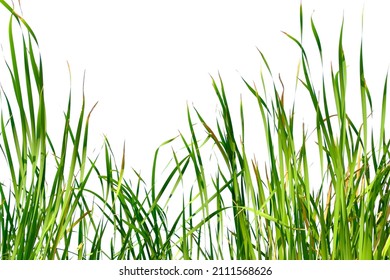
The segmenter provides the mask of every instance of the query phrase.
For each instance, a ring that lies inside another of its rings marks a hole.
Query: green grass
[[[94,106],[88,111],[84,105],[74,113],[71,91],[64,116],[62,140],[58,146],[51,140],[47,122],[42,61],[37,38],[29,25],[5,1],[0,0],[3,7],[9,11],[9,52],[6,61],[9,77],[1,76],[2,91],[1,96],[1,117],[0,244],[0,259],[227,259],[238,260],[261,259],[321,260],[342,259],[390,259],[390,139],[385,135],[387,100],[387,73],[384,78],[382,95],[382,107],[375,110],[379,114],[379,130],[374,128],[372,99],[365,76],[363,42],[360,47],[359,69],[348,69],[343,47],[343,22],[339,34],[338,57],[327,75],[323,58],[323,45],[313,19],[306,28],[301,5],[299,14],[300,34],[296,37],[285,32],[286,38],[301,51],[300,71],[296,76],[297,86],[311,103],[315,125],[313,133],[295,119],[295,103],[286,105],[285,98],[292,90],[285,87],[281,78],[275,79],[265,55],[259,50],[263,68],[258,85],[242,79],[258,109],[258,126],[248,129],[261,131],[263,138],[259,145],[266,147],[266,154],[261,154],[261,162],[246,155],[246,104],[230,104],[221,76],[211,81],[221,110],[215,124],[206,120],[196,108],[188,108],[187,113],[189,132],[165,141],[155,152],[150,180],[145,180],[139,173],[125,174],[125,145],[119,163],[113,153],[109,140],[105,138],[99,157],[88,157],[88,128]],[[361,120],[353,121],[347,112],[347,83],[350,71],[358,71],[360,75],[360,92]],[[315,41],[318,49],[317,61],[322,65],[322,80],[318,84],[313,82],[309,57],[304,45],[305,36]],[[319,165],[318,179],[314,180],[309,166],[313,162]],[[171,161],[165,162],[160,160],[160,152],[171,152]],[[232,105],[239,108],[239,116],[233,115]],[[179,145],[183,149],[169,150],[171,144]]]

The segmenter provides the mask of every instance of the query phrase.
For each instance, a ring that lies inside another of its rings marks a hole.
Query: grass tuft
[[[218,259],[247,260],[256,259],[324,260],[345,259],[390,259],[390,139],[385,135],[388,73],[384,79],[378,131],[374,130],[373,105],[364,65],[363,38],[360,44],[359,70],[361,121],[352,120],[347,109],[349,72],[343,46],[344,19],[340,26],[337,61],[331,64],[329,76],[325,74],[324,49],[315,21],[311,17],[309,32],[305,29],[302,5],[299,10],[300,32],[297,36],[283,33],[301,52],[295,90],[303,91],[311,103],[315,128],[310,134],[306,124],[297,124],[295,101],[291,108],[286,99],[291,89],[285,88],[282,77],[275,78],[264,53],[258,50],[265,70],[260,74],[260,86],[242,79],[244,85],[258,107],[259,127],[247,127],[245,105],[241,98],[238,117],[234,115],[224,85],[222,77],[210,78],[220,109],[220,115],[213,124],[204,118],[196,108],[187,107],[188,135],[182,133],[162,143],[155,152],[150,183],[134,170],[132,174],[125,174],[125,144],[119,165],[108,139],[104,139],[100,154],[94,158],[88,157],[89,123],[96,104],[87,112],[83,93],[82,106],[73,114],[71,91],[64,117],[62,140],[58,148],[48,132],[42,61],[36,36],[30,26],[6,1],[0,0],[1,5],[11,14],[8,27],[9,53],[5,63],[10,78],[1,82],[10,84],[12,89],[1,88],[0,142],[2,169],[0,185],[0,259],[113,259],[117,260]],[[246,142],[248,128],[260,130],[265,139],[258,144],[266,147],[266,154],[260,155],[260,160],[248,157]],[[304,43],[307,36],[315,41],[322,70],[320,84],[315,83],[311,73],[312,64]],[[184,148],[171,151],[172,159],[161,166],[160,151],[176,142]],[[318,163],[319,170],[309,170],[312,162]]]

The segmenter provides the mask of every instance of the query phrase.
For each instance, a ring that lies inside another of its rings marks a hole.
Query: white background
[[[21,0],[23,15],[37,35],[44,64],[45,83],[49,128],[53,136],[62,130],[63,117],[70,88],[67,61],[71,67],[73,100],[76,101],[73,113],[76,117],[82,94],[82,76],[86,70],[85,93],[88,111],[98,100],[98,105],[91,118],[91,148],[99,149],[103,141],[103,135],[107,135],[119,159],[123,143],[126,140],[127,166],[148,173],[151,168],[154,151],[164,141],[177,135],[178,131],[187,131],[186,106],[195,106],[212,125],[218,113],[217,100],[213,92],[210,75],[217,78],[218,70],[223,78],[233,112],[238,112],[240,94],[245,102],[248,135],[253,136],[250,144],[251,152],[256,153],[258,144],[256,131],[260,131],[259,119],[252,112],[254,100],[241,80],[241,75],[250,82],[255,81],[260,89],[261,59],[256,47],[265,54],[275,77],[280,73],[286,87],[286,96],[291,102],[295,98],[299,112],[298,123],[305,121],[309,127],[313,116],[305,115],[309,96],[303,91],[295,93],[296,70],[300,57],[298,47],[280,31],[285,31],[299,39],[299,0],[252,1],[200,0],[195,1],[151,0],[136,1],[122,0],[69,0],[63,1],[43,0],[25,1]],[[380,106],[383,84],[390,59],[390,43],[388,34],[390,1],[354,1],[329,0],[325,1],[303,1],[306,45],[313,60],[318,64],[319,58],[313,38],[310,34],[310,16],[314,19],[321,37],[328,71],[331,60],[337,69],[337,43],[343,15],[345,19],[345,32],[344,45],[348,67],[350,73],[348,106],[359,119],[360,109],[360,94],[358,86],[358,62],[361,31],[361,16],[365,2],[364,44],[366,74],[376,106]],[[5,35],[7,18],[1,20],[2,44],[7,44]],[[322,75],[318,67],[315,75]]]
[[[134,168],[148,175],[151,169],[154,151],[164,141],[176,135],[180,131],[187,132],[186,106],[196,106],[208,122],[213,123],[218,113],[217,101],[212,89],[210,75],[216,78],[220,71],[237,120],[240,94],[244,100],[250,153],[258,153],[261,149],[260,121],[253,98],[243,84],[241,77],[260,86],[261,59],[256,47],[265,54],[276,78],[279,72],[286,87],[286,100],[297,102],[297,127],[301,121],[312,127],[313,116],[310,112],[307,93],[301,89],[295,93],[296,69],[301,56],[298,47],[280,31],[284,31],[299,39],[299,0],[269,0],[245,1],[199,0],[195,1],[173,0],[144,0],[140,1],[120,0],[21,0],[23,15],[34,30],[38,38],[45,71],[45,89],[48,112],[49,133],[54,137],[59,137],[63,127],[63,116],[71,87],[74,101],[73,114],[76,118],[82,95],[82,77],[86,70],[85,93],[88,111],[95,102],[100,102],[92,115],[90,148],[99,150],[103,142],[103,135],[107,135],[119,159],[121,154],[122,144],[126,140],[127,169]],[[348,100],[349,113],[360,123],[359,52],[361,33],[361,16],[364,8],[364,53],[367,82],[371,90],[374,103],[374,115],[379,116],[384,79],[390,62],[389,16],[390,2],[374,0],[330,0],[324,1],[303,1],[306,45],[310,57],[318,64],[312,70],[317,79],[320,75],[319,58],[315,43],[310,33],[310,17],[313,16],[323,44],[326,72],[332,63],[337,68],[338,37],[343,15],[345,20],[344,45],[349,73]],[[6,51],[8,15],[3,10],[0,16],[0,42]],[[276,272],[299,276],[295,264],[291,269],[279,268]],[[355,276],[363,275],[361,266],[355,265]],[[67,62],[71,65],[72,81],[70,86]],[[330,278],[323,268],[324,273],[311,272]],[[2,72],[0,83],[7,72]],[[112,272],[111,278],[117,272],[116,267]],[[329,272],[343,271],[339,268]]]

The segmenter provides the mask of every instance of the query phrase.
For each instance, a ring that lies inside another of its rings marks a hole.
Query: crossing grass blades
[[[387,86],[388,76],[384,75],[383,90],[380,94],[382,107],[375,110],[380,113],[379,129],[373,130],[373,106],[365,72],[363,42],[360,47],[359,69],[348,69],[343,46],[343,22],[339,33],[338,56],[327,78],[323,58],[323,44],[312,17],[309,27],[304,26],[302,5],[299,12],[300,32],[297,37],[285,32],[286,42],[301,52],[301,71],[296,77],[298,85],[306,94],[301,96],[311,101],[315,130],[311,136],[295,119],[294,105],[290,111],[283,97],[291,90],[284,89],[283,82],[272,75],[271,66],[263,52],[259,51],[264,71],[256,84],[243,79],[243,85],[258,107],[258,127],[245,127],[245,104],[229,104],[222,78],[211,80],[221,110],[216,122],[207,120],[194,108],[188,108],[189,131],[165,142],[156,150],[152,165],[152,177],[147,180],[137,172],[125,174],[125,148],[118,164],[108,140],[104,139],[100,156],[89,158],[88,135],[92,111],[85,108],[84,96],[81,108],[73,110],[71,92],[62,123],[62,140],[58,144],[52,140],[47,124],[49,120],[45,98],[51,92],[45,92],[43,65],[37,38],[28,23],[4,0],[0,0],[2,8],[9,13],[9,50],[4,55],[8,76],[1,74],[1,106],[0,249],[0,259],[138,259],[229,259],[238,260],[261,259],[319,260],[348,259],[390,259],[390,140],[386,134]],[[361,120],[354,123],[347,112],[347,89],[348,71],[359,71]],[[262,131],[264,141],[257,144],[267,147],[267,153],[260,155],[264,163],[247,157],[245,145],[247,129]],[[303,42],[304,35],[316,41],[318,59],[322,64],[322,82],[314,84],[310,70],[311,63]],[[161,162],[159,155],[174,143],[184,148],[172,151],[171,162]],[[318,162],[320,181],[310,180],[309,163]],[[317,154],[308,154],[308,145],[315,145]],[[240,115],[233,115],[232,106],[239,107]],[[209,163],[215,163],[212,173],[207,168]],[[207,147],[212,147],[212,161]]]

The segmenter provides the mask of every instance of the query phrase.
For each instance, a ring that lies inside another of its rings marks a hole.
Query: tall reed
[[[9,81],[2,77],[1,84],[9,82],[12,86],[2,88],[1,131],[2,173],[0,184],[0,259],[274,259],[322,259],[390,259],[390,139],[385,135],[387,100],[387,74],[384,81],[378,131],[373,129],[373,105],[365,74],[363,45],[361,41],[359,62],[361,122],[357,123],[350,118],[346,105],[348,101],[347,87],[348,75],[346,58],[343,47],[343,22],[340,28],[337,63],[330,70],[330,84],[326,84],[322,42],[312,18],[309,33],[304,29],[302,4],[299,12],[300,32],[298,37],[284,33],[301,52],[301,71],[295,79],[311,102],[315,121],[315,133],[310,136],[304,124],[296,126],[295,103],[290,111],[285,97],[290,91],[279,76],[276,80],[265,55],[259,51],[265,71],[260,74],[260,87],[243,79],[243,83],[258,107],[259,127],[248,127],[244,101],[239,104],[239,117],[234,116],[221,76],[211,81],[221,110],[215,124],[208,122],[196,108],[188,108],[187,113],[189,131],[166,141],[156,150],[152,165],[152,175],[149,183],[135,169],[132,175],[125,174],[125,145],[118,165],[108,139],[104,139],[100,156],[88,158],[89,123],[94,107],[86,114],[84,98],[81,108],[74,117],[71,91],[64,117],[62,138],[59,148],[48,132],[42,62],[37,39],[31,27],[6,1],[0,0],[3,7],[9,11],[9,57],[5,63],[9,73]],[[245,132],[258,128],[265,139],[257,144],[267,147],[267,154],[261,154],[262,161],[248,158]],[[303,39],[307,34],[316,42],[319,60],[322,66],[322,81],[318,84],[313,82],[309,57]],[[183,149],[171,149],[171,161],[160,160],[161,153],[173,144]],[[313,161],[318,163],[320,179],[314,182],[309,165]],[[309,152],[314,144],[317,154]],[[161,173],[161,161],[165,171]]]

